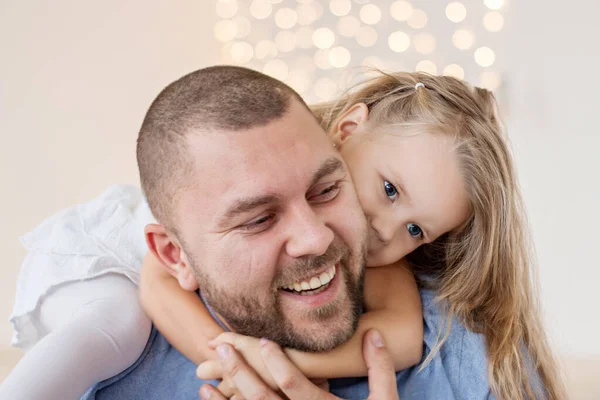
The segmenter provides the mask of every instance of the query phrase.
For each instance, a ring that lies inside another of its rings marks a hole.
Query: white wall
[[[203,1],[193,0],[162,1],[132,0],[78,1],[56,0],[50,1],[0,1],[0,139],[0,181],[2,185],[0,200],[0,252],[3,264],[0,268],[0,346],[9,345],[12,333],[7,320],[12,307],[17,274],[25,253],[17,237],[33,228],[45,217],[69,205],[90,199],[113,183],[138,183],[135,159],[135,140],[145,111],[157,93],[168,83],[187,72],[217,62],[218,46],[212,38],[214,12]]]
[[[0,177],[3,189],[0,201],[0,248],[4,264],[0,271],[0,346],[9,343],[11,334],[7,320],[12,304],[16,277],[24,253],[16,237],[32,228],[46,216],[66,206],[89,199],[113,183],[137,183],[134,149],[136,134],[147,106],[163,86],[182,74],[218,61],[218,45],[213,38],[214,3],[196,0],[79,2],[62,0],[49,1],[1,1],[0,6],[0,75],[2,80],[0,94]],[[596,253],[600,215],[600,161],[596,153],[600,146],[598,119],[600,84],[598,50],[600,4],[595,0],[580,0],[559,3],[541,0],[511,1],[507,9],[503,46],[496,54],[507,84],[500,94],[508,115],[508,128],[515,148],[521,180],[534,232],[540,263],[543,300],[549,330],[557,348],[566,354],[600,358],[600,341],[595,340],[600,327],[596,308],[599,304],[600,265]]]
[[[598,117],[600,113],[600,54],[598,50],[600,3],[596,0],[582,0],[567,2],[551,2],[540,0],[512,1],[506,16],[505,46],[502,51],[503,65],[507,79],[506,96],[508,100],[508,129],[516,153],[521,181],[534,233],[541,278],[542,299],[548,328],[554,343],[561,352],[572,356],[600,358],[600,321],[597,317],[600,304],[600,263],[598,256],[600,233],[600,129]]]

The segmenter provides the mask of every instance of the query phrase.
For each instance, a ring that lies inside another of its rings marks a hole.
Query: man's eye
[[[397,199],[398,195],[398,192],[394,185],[389,182],[384,180],[384,190],[387,197],[393,202]]]
[[[416,238],[421,238],[423,235],[422,229],[417,225],[412,223],[410,223],[406,225],[406,227],[411,237]]]
[[[246,224],[240,226],[241,229],[248,231],[258,231],[266,229],[271,223],[274,218],[274,215],[265,215],[250,222]]]
[[[315,195],[310,197],[309,200],[313,202],[320,203],[324,203],[333,200],[337,195],[339,193],[340,187],[338,183],[330,185],[319,191]]]

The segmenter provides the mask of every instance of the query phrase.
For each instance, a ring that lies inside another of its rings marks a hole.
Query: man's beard
[[[196,257],[189,258],[205,298],[209,304],[229,325],[235,332],[249,336],[266,338],[276,342],[285,347],[307,352],[317,352],[331,350],[348,340],[356,331],[363,302],[363,288],[365,268],[365,250],[353,255],[347,246],[336,243],[332,243],[324,255],[306,257],[280,269],[281,273],[274,278],[270,296],[263,300],[251,295],[251,288],[247,291],[248,295],[233,295],[216,285],[196,264]],[[326,305],[313,309],[307,316],[312,320],[327,324],[328,329],[335,323],[334,332],[324,336],[324,331],[310,331],[294,325],[281,309],[280,290],[281,286],[301,279],[321,269],[326,265],[332,265],[337,262],[339,263],[338,279],[342,279],[347,295],[336,299]]]

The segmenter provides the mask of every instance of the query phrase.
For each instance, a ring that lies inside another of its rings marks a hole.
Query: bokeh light
[[[493,91],[497,90],[502,85],[502,81],[500,76],[497,72],[491,71],[484,71],[480,77],[480,81],[479,85],[484,88]]]
[[[504,0],[484,0],[484,4],[490,9],[495,10],[501,9],[504,4]]]
[[[419,72],[425,72],[434,75],[438,74],[437,73],[437,68],[435,64],[432,61],[428,60],[423,60],[418,63],[417,64],[415,70]]]
[[[410,27],[414,29],[420,29],[426,26],[428,20],[427,15],[423,10],[421,10],[415,9],[411,14],[407,22]]]
[[[327,70],[332,68],[332,66],[329,59],[329,49],[320,49],[316,51],[314,58],[314,62],[318,68],[323,70]]]
[[[340,19],[337,25],[337,30],[339,34],[345,37],[354,37],[360,29],[361,25],[359,20],[353,16],[345,16]]]
[[[224,18],[231,18],[237,13],[238,9],[238,5],[236,0],[218,0],[216,4],[216,12],[219,17]]]
[[[459,29],[454,33],[452,37],[452,41],[455,47],[461,50],[466,50],[472,47],[475,39],[473,34],[471,31],[464,29]]]
[[[465,72],[463,68],[457,64],[450,64],[445,67],[443,71],[443,75],[447,76],[451,76],[461,80],[464,79]]]
[[[389,36],[388,40],[388,44],[391,50],[398,52],[404,52],[409,48],[410,44],[410,40],[409,36],[405,33],[401,31],[396,31]]]
[[[335,35],[329,28],[320,28],[315,31],[312,36],[313,42],[316,47],[320,49],[325,49],[330,48],[334,44],[335,40]]]
[[[329,4],[330,12],[336,16],[341,17],[347,15],[350,11],[352,7],[352,4],[350,0],[331,0]]]
[[[380,8],[373,4],[368,4],[361,7],[359,15],[361,20],[366,24],[373,25],[378,23],[381,19],[382,14]]]
[[[446,10],[446,15],[449,20],[456,23],[461,22],[466,18],[467,13],[467,9],[462,3],[458,2],[452,2],[447,5]]]
[[[480,47],[475,51],[474,56],[475,60],[477,64],[483,67],[488,67],[494,64],[495,60],[495,54],[491,48],[487,47]]]
[[[350,63],[351,59],[351,55],[349,51],[344,47],[340,46],[337,46],[332,48],[329,52],[329,60],[331,65],[336,68],[341,68],[346,67]]]
[[[239,38],[243,38],[249,35],[251,31],[251,24],[249,20],[245,17],[241,16],[238,16],[233,19],[233,23],[235,24],[235,37],[239,39]]]
[[[264,19],[270,16],[272,12],[272,5],[268,1],[264,0],[253,0],[250,5],[249,9],[251,16],[257,19]]]
[[[287,64],[282,60],[278,59],[274,59],[265,63],[264,67],[262,72],[279,80],[283,81],[287,79],[289,73],[289,69]]]
[[[377,31],[373,27],[369,26],[364,26],[360,28],[356,36],[356,39],[359,44],[364,47],[368,47],[372,46],[377,42],[378,36]]]
[[[403,0],[399,0],[393,2],[390,7],[390,15],[398,21],[407,21],[410,17],[413,11],[412,5],[407,1]]]
[[[254,49],[249,43],[245,42],[237,42],[232,45],[231,50],[231,57],[233,62],[240,64],[245,64],[249,62],[252,58],[254,54]]]
[[[227,42],[233,40],[236,36],[236,25],[233,21],[229,20],[221,20],[216,23],[214,30],[214,33],[217,40],[221,42]]]
[[[486,29],[491,32],[498,32],[503,29],[504,23],[504,18],[501,13],[495,11],[491,11],[486,13],[483,19],[483,24]]]
[[[297,15],[296,11],[290,8],[280,8],[275,14],[275,22],[278,27],[282,29],[287,29],[291,28],[296,25],[297,21]]]

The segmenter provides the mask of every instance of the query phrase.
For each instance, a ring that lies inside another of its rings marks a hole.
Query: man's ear
[[[347,138],[355,132],[357,128],[358,128],[367,122],[369,117],[369,110],[366,104],[362,103],[357,103],[351,107],[341,116],[337,120],[333,127],[331,135],[334,143],[339,148]]]
[[[179,284],[184,290],[191,291],[198,289],[198,283],[193,273],[193,271],[185,253],[177,241],[169,234],[164,226],[160,224],[148,224],[145,228],[145,236],[148,247],[164,268],[174,277],[178,280]]]

